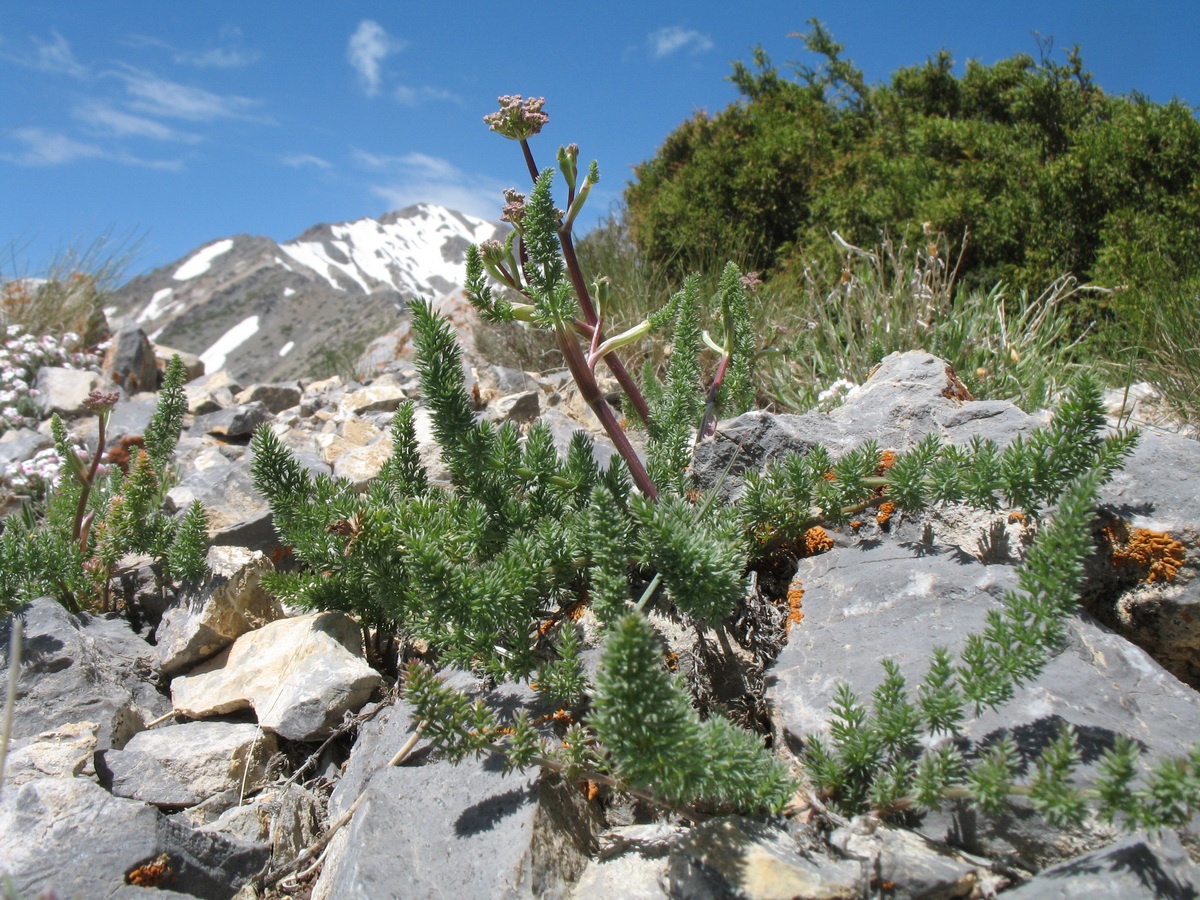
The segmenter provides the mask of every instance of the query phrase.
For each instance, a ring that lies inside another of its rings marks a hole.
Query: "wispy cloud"
[[[84,78],[88,73],[87,68],[76,59],[68,42],[56,31],[51,31],[51,40],[45,41],[35,37],[30,38],[35,46],[32,52],[5,52],[2,57],[24,67],[46,72],[69,75],[78,78]]]
[[[286,165],[295,168],[300,168],[311,166],[323,169],[328,169],[332,167],[331,163],[319,157],[309,154],[297,154],[284,157],[281,161]]]
[[[652,55],[656,58],[664,58],[681,51],[686,51],[692,54],[704,52],[713,48],[714,44],[710,38],[698,31],[677,26],[668,26],[651,33],[647,38]]]
[[[203,122],[225,118],[246,119],[256,118],[252,111],[259,105],[257,101],[234,95],[220,95],[201,88],[178,83],[141,70],[126,66],[123,71],[113,73],[124,82],[126,91],[130,98],[130,108],[149,115]]]
[[[242,46],[243,35],[240,29],[232,26],[226,26],[220,33],[222,45],[202,50],[194,50],[177,47],[161,39],[146,35],[139,34],[131,35],[127,42],[134,47],[155,47],[168,52],[175,63],[202,68],[238,68],[247,66],[258,60],[261,54],[257,51]]]
[[[40,167],[62,165],[88,159],[101,159],[126,164],[166,170],[178,170],[183,166],[180,160],[149,160],[121,151],[112,151],[98,145],[78,141],[66,135],[34,127],[23,127],[12,130],[11,136],[24,145],[24,151],[17,154],[0,154],[0,158],[19,165]]]
[[[376,95],[379,91],[381,80],[381,64],[387,56],[406,47],[408,43],[390,36],[378,22],[364,18],[348,41],[347,58],[352,68],[357,72],[365,92],[369,95]]]
[[[96,101],[79,105],[73,111],[73,117],[88,126],[92,133],[122,137],[138,137],[158,140],[191,143],[199,142],[202,138],[198,135],[177,130],[152,119],[132,114],[115,108],[107,103]]]
[[[486,176],[464,172],[445,159],[416,152],[398,156],[378,155],[356,150],[355,159],[358,165],[376,176],[368,187],[371,193],[387,202],[392,210],[419,203],[439,204],[463,213],[493,220],[498,217],[503,185]]]
[[[461,97],[451,91],[429,87],[416,88],[404,86],[397,86],[392,93],[395,100],[405,106],[414,107],[424,102],[448,101],[458,103],[462,102]]]

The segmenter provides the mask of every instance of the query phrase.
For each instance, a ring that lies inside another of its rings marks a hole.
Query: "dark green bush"
[[[744,98],[711,117],[700,113],[681,124],[652,159],[640,165],[625,195],[633,236],[647,256],[681,274],[737,248],[742,266],[770,271],[798,267],[830,253],[829,233],[835,229],[850,243],[873,245],[884,230],[918,241],[923,228],[955,237],[971,233],[958,275],[962,287],[987,290],[1001,281],[1036,294],[1064,273],[1118,289],[1111,302],[1117,318],[1145,304],[1166,270],[1178,281],[1200,275],[1200,126],[1191,110],[1179,101],[1158,105],[1139,95],[1112,96],[1095,85],[1076,47],[1055,63],[1049,42],[1040,44],[1038,58],[1022,53],[988,66],[971,60],[961,76],[955,74],[950,53],[943,50],[922,65],[898,70],[888,83],[869,85],[815,19],[804,45],[823,61],[816,68],[792,64],[795,78],[784,77],[760,48],[750,66],[738,61],[731,76]],[[1081,322],[1105,311],[1093,302],[1076,313]]]

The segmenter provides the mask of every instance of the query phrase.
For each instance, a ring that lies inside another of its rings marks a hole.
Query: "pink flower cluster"
[[[0,345],[0,434],[11,428],[36,427],[38,423],[33,401],[37,391],[31,386],[40,367],[51,366],[99,371],[99,357],[80,348],[80,337],[70,331],[59,336],[45,335],[38,337],[27,333],[20,324],[7,326],[4,343]]]

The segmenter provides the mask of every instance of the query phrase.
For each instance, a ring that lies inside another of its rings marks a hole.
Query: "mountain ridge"
[[[398,326],[409,301],[422,296],[437,304],[460,290],[467,246],[505,234],[505,226],[432,204],[417,204],[379,216],[310,226],[292,240],[280,243],[263,236],[239,234],[206,242],[179,259],[137,277],[113,293],[108,318],[133,319],[157,342],[198,355],[210,372],[223,368],[245,382],[283,380],[351,366],[366,343]]]

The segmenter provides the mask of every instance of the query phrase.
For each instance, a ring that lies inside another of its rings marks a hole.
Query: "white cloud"
[[[685,29],[679,26],[668,26],[651,33],[648,37],[652,55],[656,58],[663,58],[685,49],[692,54],[703,52],[712,49],[714,45],[712,40],[705,35],[695,30]]]
[[[218,47],[203,51],[180,51],[175,54],[175,61],[199,67],[234,68],[245,67],[256,61],[260,56],[259,52],[240,48]]]
[[[195,143],[201,140],[200,136],[171,128],[159,122],[116,109],[104,102],[91,102],[74,108],[73,117],[91,127],[93,133],[121,136],[141,137],[159,140]]]
[[[378,94],[381,78],[381,64],[387,56],[406,47],[406,42],[391,37],[381,25],[373,20],[364,19],[359,24],[356,30],[349,40],[347,50],[347,59],[358,74],[367,95]]]
[[[32,37],[35,48],[33,54],[19,54],[5,53],[4,57],[10,61],[25,67],[47,72],[65,74],[78,78],[87,76],[87,68],[76,60],[68,42],[56,31],[51,31],[52,39],[48,42]]]
[[[243,38],[241,30],[231,25],[221,29],[220,37],[224,45],[200,51],[179,48],[163,40],[151,36],[136,34],[131,36],[126,43],[138,47],[156,47],[169,52],[175,63],[203,68],[233,68],[246,67],[261,58],[259,52],[240,46]]]
[[[447,160],[420,153],[411,153],[400,156],[378,155],[356,150],[354,157],[359,166],[382,176],[368,187],[372,194],[385,200],[391,210],[419,203],[439,204],[466,214],[492,220],[497,220],[502,203],[501,190],[506,186],[485,176],[464,172]]]
[[[327,169],[332,167],[331,163],[319,157],[309,154],[297,154],[285,157],[281,160],[284,164],[294,168],[300,168],[308,166],[313,166],[323,169]]]
[[[414,88],[405,86],[398,86],[393,91],[393,96],[396,101],[406,106],[414,107],[423,102],[440,101],[461,102],[461,98],[451,91],[429,87]]]
[[[126,164],[166,170],[179,170],[183,164],[177,160],[146,160],[121,151],[113,152],[94,144],[83,143],[65,135],[34,127],[23,127],[12,130],[11,135],[26,146],[24,152],[16,155],[3,154],[0,158],[23,166],[53,166],[67,164],[86,159],[102,159]]]
[[[126,71],[113,73],[125,82],[126,91],[132,97],[130,108],[152,115],[196,121],[211,121],[222,118],[254,118],[250,111],[259,104],[252,99],[231,95],[219,95],[201,88],[181,84],[126,66]]]

